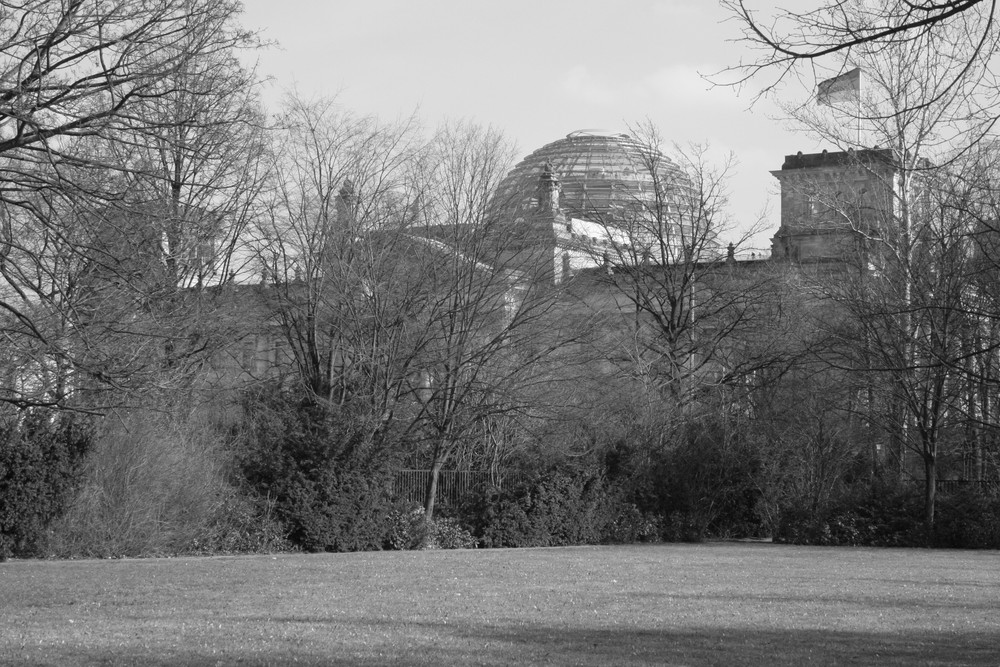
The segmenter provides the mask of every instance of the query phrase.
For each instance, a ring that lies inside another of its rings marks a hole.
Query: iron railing
[[[458,504],[474,493],[491,486],[500,488],[513,482],[510,476],[500,478],[490,471],[441,470],[438,477],[436,503]],[[406,469],[397,471],[394,482],[393,492],[396,497],[410,502],[423,503],[432,471],[425,469]]]
[[[965,490],[977,490],[983,492],[994,491],[1000,488],[1000,481],[992,480],[943,480],[939,479],[935,481],[936,491],[942,493],[953,493]],[[921,480],[915,480],[921,482]]]

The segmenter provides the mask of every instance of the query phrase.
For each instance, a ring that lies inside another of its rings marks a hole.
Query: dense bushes
[[[603,463],[610,482],[618,489],[619,498],[634,506],[647,523],[653,522],[658,538],[668,541],[697,541],[711,537],[757,537],[768,534],[767,513],[760,509],[764,501],[759,489],[764,485],[759,458],[753,442],[718,420],[707,419],[691,423],[677,433],[673,441],[656,445],[637,439],[616,442],[604,455]]]
[[[988,489],[966,488],[954,493],[940,496],[938,508],[934,539],[935,546],[957,548],[979,548],[1000,549],[1000,487],[994,486]]]
[[[901,546],[923,544],[922,501],[916,487],[875,482],[861,482],[846,490],[824,507],[811,508],[805,504],[791,505],[783,508],[778,528],[774,537],[775,541],[799,544],[840,545]]]
[[[767,530],[758,508],[761,501],[758,486],[759,464],[751,443],[712,418],[693,424],[677,433],[673,441],[664,441],[654,429],[638,430],[603,447],[595,446],[584,456],[551,457],[546,466],[515,486],[487,489],[463,507],[459,515],[484,547],[548,546],[643,541],[697,541],[708,537],[761,536]]]
[[[799,544],[872,546],[928,546],[928,540],[924,524],[922,485],[913,483],[890,483],[877,480],[858,482],[826,506],[814,509],[790,506],[783,510],[779,527],[774,537],[775,541]],[[935,531],[930,540],[930,546],[957,548],[1000,548],[1000,493],[970,488],[951,494],[938,493]]]
[[[266,502],[241,492],[228,478],[228,454],[225,441],[204,412],[177,408],[175,413],[140,408],[104,421],[95,433],[95,442],[82,468],[79,489],[71,508],[53,527],[47,552],[61,556],[117,557],[189,553],[266,551],[284,547],[282,535]]]
[[[334,551],[431,548],[527,547],[647,541],[695,541],[707,538],[773,536],[776,541],[805,544],[902,546],[925,545],[921,485],[872,481],[856,470],[820,497],[794,482],[769,495],[761,491],[782,482],[766,476],[767,466],[755,441],[712,419],[690,424],[669,439],[646,440],[634,433],[603,446],[595,439],[584,453],[523,452],[516,483],[479,490],[458,506],[443,503],[434,522],[426,523],[421,506],[394,497],[393,480],[403,443],[386,436],[364,416],[325,406],[275,388],[248,395],[236,423],[221,429],[205,411],[132,411],[95,425],[80,418],[25,413],[0,429],[0,554],[104,557],[287,550]],[[938,496],[937,529],[930,543],[943,547],[1000,548],[1000,493],[969,489]]]
[[[566,468],[553,468],[534,478],[508,489],[491,488],[484,491],[465,508],[464,516],[483,547],[501,547],[553,546],[618,542],[632,542],[656,537],[656,522],[645,518],[634,505],[624,500],[622,490],[610,485],[600,469],[592,467]]]
[[[682,433],[676,446],[661,454],[655,473],[661,484],[660,510],[668,517],[666,540],[695,540],[707,537],[760,537],[766,530],[758,507],[761,502],[758,452],[744,434],[715,419],[690,424]]]
[[[234,437],[236,466],[247,492],[273,500],[274,513],[294,547],[310,551],[346,551],[429,548],[475,548],[477,542],[457,518],[442,516],[427,524],[422,508],[394,497],[393,484],[396,467],[393,451],[376,426],[361,415],[273,388],[245,397],[243,419]]]
[[[390,519],[394,504],[387,487],[389,476],[388,471],[351,462],[332,460],[321,464],[317,469],[295,471],[286,478],[277,480],[268,487],[278,501],[277,508],[286,524],[290,541],[309,551],[354,551],[379,549],[383,547],[391,524]]]
[[[273,499],[275,514],[284,526],[290,542],[308,551],[353,551],[385,548],[393,525],[392,515],[398,506],[391,495],[393,462],[381,446],[376,431],[362,418],[273,389],[246,397],[243,422],[235,438],[237,468],[247,490],[255,495]]]
[[[387,547],[396,550],[429,549],[447,549],[474,548],[478,546],[478,541],[456,518],[437,516],[431,523],[426,522],[424,508],[420,505],[411,503],[407,506],[402,506],[393,513],[389,537]]]
[[[56,416],[37,411],[20,413],[12,416],[0,426],[0,557],[37,555],[44,550],[49,525],[64,512],[79,482],[81,464],[93,441],[93,431],[88,421],[81,417],[64,414]]]

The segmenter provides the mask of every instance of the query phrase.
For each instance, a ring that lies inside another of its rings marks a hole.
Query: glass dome
[[[602,221],[613,221],[622,208],[651,204],[654,200],[654,172],[662,187],[674,188],[688,181],[674,162],[627,134],[600,130],[581,130],[572,133],[533,152],[516,165],[501,183],[497,192],[497,207],[509,219],[525,216],[533,211],[537,203],[539,178],[546,164],[550,165],[553,173],[560,181],[562,188],[560,206],[564,213],[571,217]]]

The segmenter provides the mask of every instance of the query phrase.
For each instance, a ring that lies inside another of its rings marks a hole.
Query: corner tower
[[[893,213],[896,170],[891,150],[869,150],[807,154],[800,153],[786,156],[781,169],[771,172],[780,183],[780,227],[772,239],[772,259],[804,262],[847,261],[858,251],[861,239],[876,228]]]

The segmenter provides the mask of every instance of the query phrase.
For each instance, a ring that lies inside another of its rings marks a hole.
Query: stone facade
[[[772,259],[804,263],[828,261],[854,261],[863,249],[861,239],[877,231],[893,212],[897,172],[891,150],[870,150],[787,155],[780,170],[770,172],[779,180],[781,191],[780,207],[781,225],[772,240]]]

